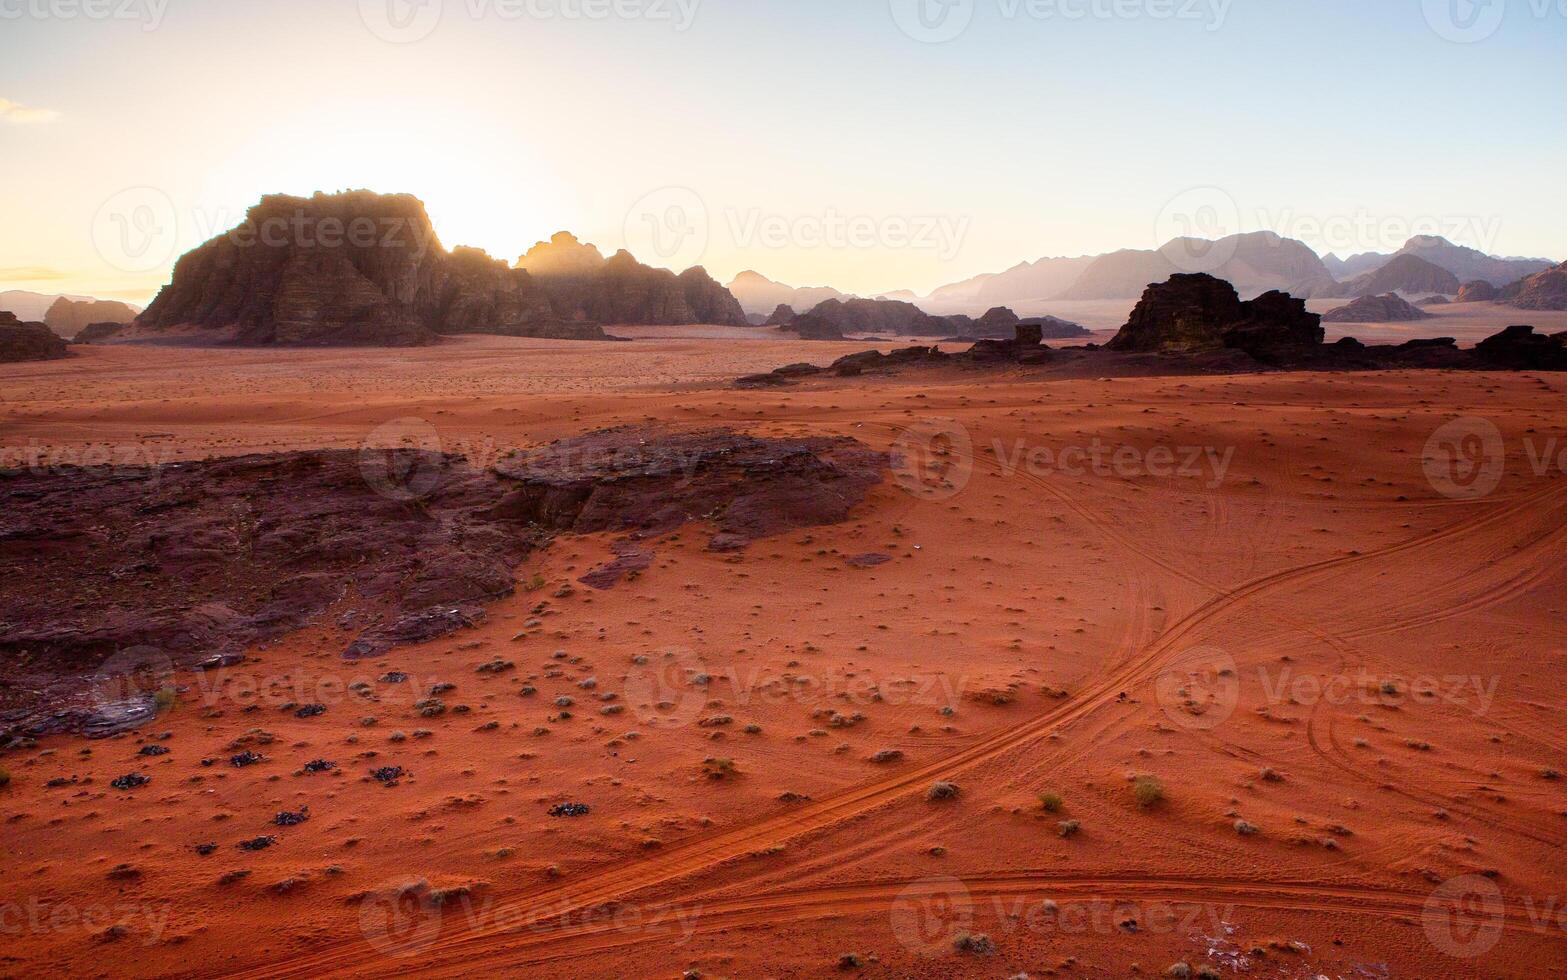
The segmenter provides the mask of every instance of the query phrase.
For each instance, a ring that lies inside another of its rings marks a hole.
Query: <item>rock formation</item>
[[[794,320],[797,315],[794,309],[786,304],[780,304],[766,320],[763,326],[786,326]]]
[[[565,232],[533,248],[514,269],[476,249],[460,248],[449,254],[439,242],[422,204],[412,196],[357,191],[306,198],[270,196],[249,211],[244,224],[179,259],[172,281],[134,324],[137,334],[192,332],[208,338],[245,344],[412,346],[433,341],[439,334],[480,333],[572,339],[606,339],[597,323],[746,323],[735,299],[699,268],[680,275],[640,265],[626,252],[607,259]]]
[[[45,323],[20,321],[12,312],[4,311],[0,313],[0,363],[59,359],[69,355],[67,342],[55,333]]]
[[[116,336],[123,332],[129,324],[105,322],[89,324],[76,334],[72,342],[76,344],[87,345],[103,342]]]
[[[952,332],[954,325],[943,318],[931,316],[910,303],[894,300],[849,299],[845,301],[828,300],[811,309],[807,315],[817,317],[831,324],[841,333],[861,333],[912,336],[943,336]]]
[[[1534,333],[1534,327],[1527,325],[1515,325],[1481,342],[1475,349],[1476,356],[1488,363],[1511,370],[1533,370],[1556,371],[1567,370],[1567,333],[1548,336]]]
[[[1243,303],[1231,283],[1202,273],[1174,275],[1165,283],[1149,285],[1127,323],[1107,346],[1116,351],[1183,353],[1230,348],[1243,350],[1260,359],[1271,359],[1283,351],[1322,344],[1321,318],[1306,311],[1304,301],[1275,290]]]
[[[836,322],[813,312],[794,318],[780,329],[797,335],[800,339],[813,340],[842,340],[845,336]]]
[[[1021,320],[1011,309],[1004,307],[994,307],[987,312],[968,329],[963,331],[963,335],[979,338],[1012,338]]]
[[[1567,261],[1561,265],[1538,273],[1522,280],[1516,295],[1509,303],[1518,309],[1545,311],[1567,310]]]
[[[1460,303],[1479,302],[1493,302],[1499,297],[1499,291],[1496,286],[1485,280],[1473,280],[1462,285],[1456,297],[1456,302]]]
[[[1342,307],[1337,308],[1322,316],[1323,322],[1368,323],[1406,322],[1431,318],[1433,315],[1405,301],[1394,292],[1383,295],[1364,296]]]
[[[1413,254],[1401,254],[1378,268],[1342,285],[1336,292],[1328,294],[1351,298],[1397,292],[1412,294],[1438,293],[1448,295],[1458,294],[1461,287],[1458,279],[1451,272]]]
[[[1448,305],[1452,302],[1446,296],[1438,294],[1435,294],[1425,297],[1417,301],[1415,305],[1422,307]]]
[[[44,316],[44,322],[55,332],[63,337],[72,338],[90,324],[102,322],[122,324],[129,324],[137,317],[137,310],[122,302],[105,300],[77,301],[62,297],[52,304]]]

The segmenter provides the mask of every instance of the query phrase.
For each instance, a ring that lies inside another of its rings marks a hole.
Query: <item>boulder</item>
[[[48,327],[45,323],[20,321],[13,313],[0,311],[0,363],[48,360],[63,358],[69,355],[67,342]]]
[[[1285,350],[1317,346],[1323,341],[1321,318],[1306,311],[1305,301],[1276,290],[1250,301],[1241,302],[1232,284],[1203,273],[1174,275],[1164,283],[1150,285],[1128,320],[1108,346],[1114,351],[1183,353],[1230,348],[1243,350],[1257,357],[1270,358]]]
[[[1322,317],[1324,322],[1369,323],[1405,322],[1432,318],[1432,314],[1410,304],[1393,292],[1378,296],[1364,296],[1344,306],[1331,311]]]

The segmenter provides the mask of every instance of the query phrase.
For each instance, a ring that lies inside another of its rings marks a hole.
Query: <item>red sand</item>
[[[0,448],[69,463],[90,443],[140,460],[353,444],[392,419],[427,419],[447,448],[482,456],[616,422],[725,423],[767,434],[849,434],[879,449],[918,446],[937,418],[953,444],[925,458],[952,483],[888,481],[846,523],[760,542],[739,556],[709,553],[693,532],[660,546],[652,568],[607,592],[563,587],[609,556],[609,537],[561,540],[517,574],[541,585],[495,605],[481,628],[355,666],[340,661],[341,634],[327,625],[258,651],[220,685],[186,674],[177,706],[140,734],[102,742],[57,737],[4,756],[1,974],[664,977],[825,976],[852,952],[865,976],[1158,976],[1177,961],[1270,977],[1542,977],[1567,965],[1567,883],[1558,860],[1567,835],[1567,761],[1566,482],[1556,461],[1537,474],[1524,447],[1567,449],[1566,379],[1553,376],[1407,373],[1029,382],[1024,374],[868,377],[766,393],[729,390],[727,378],[797,360],[824,361],[861,345],[674,339],[608,346],[466,338],[431,350],[302,352],[91,348],[68,362],[0,367]],[[1506,438],[1507,471],[1494,493],[1469,500],[1441,495],[1421,467],[1431,432],[1459,415],[1490,418]],[[470,712],[420,718],[411,702],[438,681]],[[1061,466],[1059,451],[1097,445],[1124,453],[1103,472]],[[260,766],[230,768],[228,746],[257,728],[271,734]],[[1156,775],[1164,799],[1141,808],[1130,779]],[[987,934],[995,954],[954,949],[960,931]],[[386,789],[366,773],[390,764],[412,774]],[[107,783],[135,770],[154,781],[124,793]],[[276,828],[273,815],[309,806],[308,823]],[[329,711],[302,721],[281,705],[314,701]],[[337,761],[339,774],[296,775],[313,758]],[[549,817],[550,806],[587,802],[588,816]],[[957,784],[954,799],[926,800],[935,780]],[[407,686],[374,683],[389,668],[413,675]],[[235,846],[262,834],[278,843],[254,854]],[[845,560],[869,552],[893,560],[863,569]],[[476,673],[499,656],[516,671]],[[369,680],[376,702],[344,689]]]

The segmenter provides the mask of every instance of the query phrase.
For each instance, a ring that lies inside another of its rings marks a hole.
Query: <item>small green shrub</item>
[[[1164,798],[1164,789],[1159,779],[1153,776],[1140,776],[1135,779],[1133,785],[1133,794],[1139,806],[1145,809],[1151,808],[1161,802]]]
[[[1039,797],[1042,808],[1047,812],[1052,813],[1056,813],[1060,811],[1064,805],[1064,799],[1059,793],[1053,792],[1041,793]]]

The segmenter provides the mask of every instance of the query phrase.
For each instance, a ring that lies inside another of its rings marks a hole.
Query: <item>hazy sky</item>
[[[403,0],[0,0],[0,286],[147,300],[166,279],[175,256],[235,224],[262,193],[357,187],[414,193],[425,200],[445,245],[474,244],[508,260],[560,228],[659,265],[703,264],[723,282],[747,267],[795,285],[828,284],[859,292],[929,287],[1043,256],[1153,247],[1177,233],[1271,228],[1325,251],[1393,250],[1412,232],[1435,231],[1490,252],[1567,258],[1566,0],[1073,0]]]

